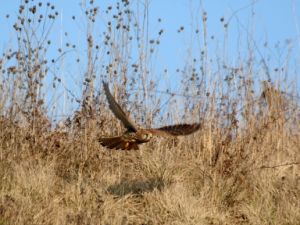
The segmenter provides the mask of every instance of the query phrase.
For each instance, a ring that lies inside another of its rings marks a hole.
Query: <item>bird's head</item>
[[[142,142],[146,142],[150,141],[153,136],[152,137],[152,133],[144,131],[141,131],[138,136],[139,136],[139,140]]]

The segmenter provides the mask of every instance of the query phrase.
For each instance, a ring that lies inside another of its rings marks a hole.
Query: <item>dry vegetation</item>
[[[181,89],[184,94],[165,92],[171,109],[182,104],[186,110],[184,118],[172,110],[166,118],[159,108],[164,106],[156,94],[157,84],[149,72],[148,64],[157,48],[163,29],[159,30],[157,39],[147,42],[146,29],[130,19],[134,13],[129,2],[121,1],[106,9],[107,18],[111,18],[103,35],[104,40],[96,40],[91,30],[99,12],[92,2],[86,4],[86,17],[88,29],[86,36],[87,60],[76,60],[86,69],[83,92],[78,111],[54,128],[55,124],[49,117],[45,94],[45,79],[53,66],[51,60],[45,60],[52,43],[48,40],[49,30],[59,14],[51,4],[24,1],[20,6],[18,18],[14,26],[18,42],[16,50],[8,49],[1,59],[0,114],[0,224],[185,224],[300,224],[300,176],[299,172],[300,152],[300,118],[298,101],[279,86],[264,81],[260,89],[254,86],[255,63],[250,56],[236,69],[228,65],[216,70],[216,74],[228,74],[226,80],[219,78],[208,85],[209,66],[206,45],[206,41],[198,59],[191,59],[187,70],[182,70]],[[190,122],[203,121],[203,128],[197,133],[174,141],[161,139],[144,145],[140,151],[109,151],[99,145],[97,136],[121,133],[121,126],[108,110],[103,93],[97,85],[103,79],[111,80],[120,103],[130,101],[131,112],[136,119],[144,125],[166,124],[180,120]],[[131,54],[128,47],[130,40],[137,45],[137,63],[130,62],[127,54]],[[97,64],[106,77],[95,76]],[[62,81],[52,69],[54,83],[58,84]],[[101,50],[110,56],[103,58],[96,54]],[[60,56],[68,57],[67,51],[59,49]],[[203,12],[202,25],[205,26],[207,13]],[[134,36],[136,29],[140,29],[141,33],[139,37]],[[138,94],[128,95],[138,89]],[[262,67],[266,70],[266,61]],[[206,40],[206,33],[201,37]],[[223,19],[224,27],[228,26]],[[220,88],[227,85],[226,89]]]

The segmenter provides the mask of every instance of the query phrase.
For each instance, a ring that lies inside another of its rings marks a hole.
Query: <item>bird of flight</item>
[[[191,134],[200,129],[201,126],[200,123],[186,124],[179,124],[152,129],[146,129],[140,128],[129,118],[116,101],[110,91],[107,83],[103,82],[104,91],[106,95],[110,110],[112,111],[115,117],[121,121],[127,130],[123,134],[119,136],[107,137],[102,137],[98,139],[101,145],[106,147],[110,149],[133,150],[139,150],[139,145],[148,142],[155,136],[160,136],[164,137],[173,136],[187,135]]]

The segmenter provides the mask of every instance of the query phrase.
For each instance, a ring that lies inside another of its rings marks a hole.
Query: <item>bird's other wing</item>
[[[115,116],[117,118],[122,122],[129,132],[130,131],[135,132],[137,131],[137,127],[136,126],[128,117],[117,102],[116,101],[110,92],[108,84],[103,81],[103,85],[104,89],[109,105],[109,107]]]
[[[98,139],[101,145],[110,149],[123,150],[137,150],[139,149],[138,145],[135,141],[131,141],[123,138],[123,136],[118,136],[114,137],[108,137],[100,138]]]
[[[187,135],[191,134],[195,132],[201,128],[201,124],[199,123],[196,123],[192,124],[179,124],[161,127],[156,129],[147,129],[147,131],[150,131],[153,135],[162,136],[174,136]]]

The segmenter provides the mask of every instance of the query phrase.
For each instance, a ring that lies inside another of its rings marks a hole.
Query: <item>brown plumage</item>
[[[121,121],[127,130],[124,134],[120,136],[98,138],[101,145],[111,149],[134,150],[138,150],[140,144],[148,142],[152,139],[153,136],[162,136],[166,137],[171,136],[188,135],[200,129],[201,125],[199,123],[189,124],[178,124],[169,126],[165,126],[160,128],[154,129],[142,129],[137,127],[130,119],[115,100],[110,91],[107,83],[103,82],[104,90],[111,110],[115,116],[117,118]]]

